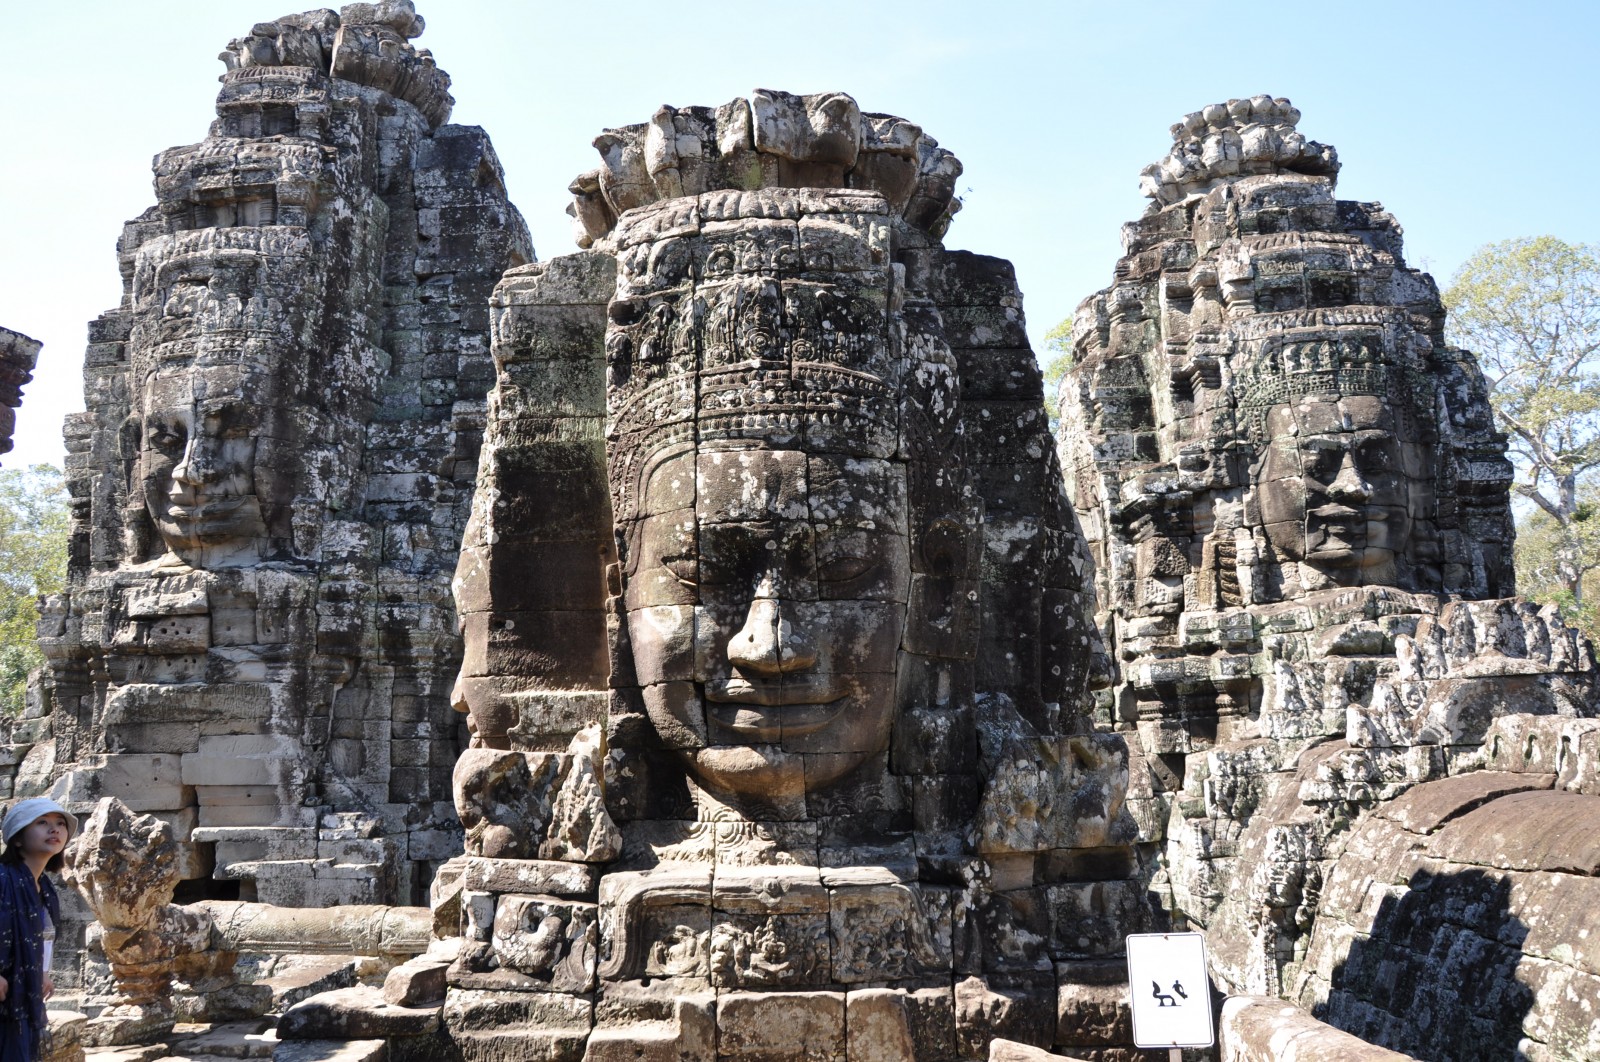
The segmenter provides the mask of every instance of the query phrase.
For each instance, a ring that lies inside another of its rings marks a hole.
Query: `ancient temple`
[[[34,746],[18,773],[18,792],[45,790],[84,806],[104,794],[168,821],[181,847],[181,896],[232,896],[294,906],[415,900],[461,841],[448,787],[461,736],[448,696],[461,657],[448,585],[470,500],[485,393],[493,380],[487,300],[502,271],[531,258],[525,227],[505,196],[499,164],[482,129],[449,125],[449,77],[411,42],[424,28],[408,2],[382,2],[264,21],[227,47],[216,120],[204,141],[156,156],[156,205],[126,225],[118,250],[125,298],[91,325],[85,375],[87,412],[69,418],[67,475],[74,511],[68,591],[47,606],[40,632],[49,664],[41,693],[54,739]]]
[[[911,120],[863,111],[851,96],[759,90],[718,107],[670,107],[596,137],[599,165],[570,184],[578,251],[538,263],[484,131],[448,124],[452,100],[409,0],[383,0],[261,22],[227,47],[216,121],[204,141],[156,157],[156,205],[123,230],[124,301],[91,325],[85,412],[67,423],[73,526],[68,592],[45,606],[40,629],[48,662],[15,753],[17,794],[52,793],[84,817],[65,872],[98,926],[63,933],[59,981],[93,1017],[53,1021],[49,1062],[83,1058],[80,1045],[136,1044],[140,1059],[259,1056],[272,1014],[277,1058],[718,1062],[1135,1059],[1123,938],[1169,927],[1206,932],[1229,1062],[1295,1051],[1354,1060],[1596,1057],[1600,983],[1600,678],[1587,640],[1513,593],[1509,464],[1472,354],[1449,347],[1434,281],[1404,262],[1399,224],[1378,204],[1336,199],[1337,154],[1303,135],[1290,102],[1263,96],[1205,108],[1177,123],[1109,286],[1080,306],[1055,439],[1010,263],[944,247],[962,163]],[[16,337],[0,375],[0,416],[8,416],[36,348]],[[349,960],[305,975],[307,953]]]
[[[909,120],[862,112],[852,97],[760,91],[717,108],[671,108],[597,138],[603,166],[572,183],[584,252],[510,270],[494,294],[496,366],[476,496],[455,585],[467,647],[460,688],[474,738],[455,771],[468,855],[439,882],[464,919],[446,1027],[474,1056],[758,1058],[804,1040],[815,1058],[976,1058],[995,1036],[1111,1057],[1128,1045],[1116,963],[1122,933],[1151,918],[1125,801],[1127,750],[1120,736],[1092,733],[1087,692],[1096,650],[1078,535],[1060,484],[1012,271],[1006,262],[942,248],[959,162]]]
[[[1335,199],[1336,152],[1303,136],[1289,101],[1262,96],[1209,107],[1173,126],[1173,150],[1142,174],[1147,213],[1127,226],[1113,286],[1083,301],[1073,322],[1075,365],[1061,386],[1063,464],[1095,563],[1100,625],[1118,669],[1104,702],[1106,725],[1138,737],[1131,792],[1144,840],[1164,844],[1169,906],[1177,918],[1207,929],[1215,977],[1229,992],[1290,993],[1368,1037],[1428,1057],[1504,1057],[1517,1043],[1504,1016],[1466,1022],[1473,1003],[1437,989],[1435,1013],[1461,1013],[1462,1022],[1412,1023],[1406,1001],[1380,1003],[1343,964],[1356,935],[1395,936],[1386,977],[1510,985],[1525,955],[1508,939],[1490,964],[1431,967],[1404,918],[1376,927],[1358,892],[1387,880],[1384,859],[1446,877],[1471,862],[1430,835],[1490,796],[1549,787],[1578,768],[1577,750],[1600,708],[1593,651],[1554,611],[1512,596],[1510,469],[1473,356],[1444,342],[1444,311],[1431,277],[1405,266],[1399,224],[1377,204]],[[1507,871],[1579,870],[1545,897],[1584,895],[1594,866],[1546,857],[1560,848],[1533,816],[1526,845],[1503,837]],[[1488,871],[1460,891],[1487,911],[1512,877]],[[1580,956],[1561,975],[1592,999],[1600,967]],[[1593,823],[1600,811],[1583,801],[1560,802],[1562,815]],[[1433,947],[1471,946],[1435,920]]]

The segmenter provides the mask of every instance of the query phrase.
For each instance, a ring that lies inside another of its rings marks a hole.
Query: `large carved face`
[[[750,447],[659,455],[645,475],[639,517],[630,527],[625,603],[636,670],[650,717],[667,745],[677,750],[698,782],[723,795],[760,799],[824,787],[844,777],[886,747],[895,713],[895,677],[910,582],[905,466],[898,462]]]
[[[141,441],[141,479],[146,508],[167,547],[184,559],[202,566],[248,562],[258,555],[258,540],[265,534],[261,503],[256,493],[255,472],[260,408],[242,386],[247,378],[221,368],[178,371],[152,376],[146,386]]]
[[[1311,396],[1270,409],[1264,422],[1268,438],[1253,474],[1258,510],[1270,542],[1282,558],[1304,562],[1342,582],[1368,582],[1391,576],[1395,559],[1405,549],[1418,509],[1424,501],[1430,463],[1428,446],[1405,434],[1400,420],[1380,396]]]

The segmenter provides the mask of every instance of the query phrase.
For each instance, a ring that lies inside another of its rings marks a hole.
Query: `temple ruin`
[[[1164,847],[1164,876],[1151,881],[1177,919],[1206,929],[1215,978],[1227,992],[1294,997],[1368,1038],[1427,1058],[1508,1057],[1520,1035],[1513,1014],[1476,1015],[1466,994],[1449,1003],[1462,1020],[1407,1027],[1407,1002],[1381,1002],[1341,965],[1352,955],[1350,925],[1379,934],[1355,891],[1401,880],[1380,870],[1387,858],[1441,877],[1472,861],[1433,851],[1431,834],[1491,795],[1545,787],[1572,770],[1600,705],[1593,649],[1555,613],[1512,596],[1510,467],[1474,357],[1444,342],[1445,313],[1432,278],[1404,264],[1399,223],[1378,204],[1336,200],[1337,153],[1303,136],[1290,101],[1262,96],[1208,107],[1173,126],[1173,150],[1142,174],[1149,210],[1127,226],[1113,286],[1083,301],[1073,322],[1075,365],[1061,385],[1062,461],[1095,564],[1099,624],[1118,666],[1103,699],[1103,723],[1138,738],[1130,792],[1144,841]],[[1511,982],[1521,942],[1500,941],[1507,952],[1437,964],[1423,947],[1385,960],[1412,980]],[[1532,840],[1500,870],[1573,873],[1549,898],[1589,889],[1595,865],[1553,860]],[[1552,957],[1580,999],[1600,998],[1594,961]],[[1512,877],[1488,870],[1465,891],[1487,908]],[[1552,1052],[1550,1014],[1566,1005],[1542,998],[1528,1023]],[[1388,852],[1370,848],[1381,821],[1418,835]],[[1600,804],[1562,802],[1562,813],[1594,824]],[[1471,938],[1459,922],[1436,938],[1444,948]]]
[[[22,398],[21,388],[32,379],[32,373],[41,345],[38,341],[9,329],[0,328],[0,453],[9,452],[14,446],[12,439],[15,427],[15,410],[20,406]]]
[[[1473,354],[1448,347],[1435,283],[1404,262],[1399,224],[1378,204],[1338,201],[1336,152],[1304,137],[1290,101],[1262,96],[1204,108],[1173,127],[1173,151],[1142,175],[1150,208],[1127,227],[1112,286],[1082,303],[1061,393],[1047,397],[1009,262],[944,247],[963,163],[912,120],[863,110],[851,95],[758,90],[719,106],[669,107],[596,136],[597,165],[570,184],[577,252],[537,261],[484,130],[448,124],[452,100],[410,0],[383,0],[264,21],[227,46],[216,120],[204,141],[156,156],[156,204],[123,230],[123,303],[91,324],[85,411],[66,424],[73,523],[68,590],[42,607],[43,670],[12,753],[15,794],[52,793],[84,818],[64,875],[77,892],[59,949],[51,1060],[188,1058],[925,1062],[1136,1059],[1123,938],[1139,931],[1204,930],[1222,1036],[1221,1059],[1269,1059],[1290,1039],[1323,1058],[1594,1058],[1600,939],[1600,678],[1587,640],[1514,593],[1509,464]]]

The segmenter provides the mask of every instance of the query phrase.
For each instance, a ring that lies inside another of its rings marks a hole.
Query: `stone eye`
[[[857,579],[867,574],[876,566],[872,557],[868,556],[847,554],[833,557],[820,563],[819,577],[828,582],[846,582]]]
[[[700,576],[698,559],[693,554],[675,557],[663,558],[661,563],[679,582],[688,587],[697,587]]]
[[[179,430],[174,430],[159,426],[154,426],[149,429],[147,438],[149,445],[155,449],[168,450],[181,448],[185,442],[184,434]]]

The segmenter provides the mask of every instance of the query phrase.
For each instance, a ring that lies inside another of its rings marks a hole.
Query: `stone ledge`
[[[1276,998],[1237,996],[1226,999],[1222,1012],[1219,1037],[1221,1062],[1417,1062],[1413,1057],[1379,1047],[1317,1020],[1298,1006]]]

